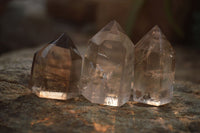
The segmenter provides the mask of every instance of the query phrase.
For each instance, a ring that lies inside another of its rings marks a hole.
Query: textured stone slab
[[[30,72],[33,54],[36,49],[29,49],[6,54],[0,57],[0,133],[8,132],[10,133],[15,132],[25,133],[30,132],[30,133],[47,132],[53,133],[78,132],[108,132],[106,133],[115,132],[146,132],[200,132],[200,85],[185,81],[176,81],[174,89],[174,97],[171,103],[160,107],[149,106],[133,102],[129,102],[121,107],[115,107],[103,106],[91,103],[82,97],[71,99],[67,101],[59,101],[55,100],[41,99],[31,93],[30,89],[28,87],[28,80],[30,77]]]

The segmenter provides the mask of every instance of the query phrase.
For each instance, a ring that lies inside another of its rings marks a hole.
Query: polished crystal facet
[[[79,94],[79,89],[77,85],[79,81],[81,73],[82,58],[71,40],[67,35],[63,34],[61,37],[56,40],[45,46],[37,52],[35,53],[33,62],[32,66],[31,81],[31,86],[34,93],[38,96],[44,98],[56,99],[63,100],[75,97]]]
[[[83,74],[81,79],[82,87],[82,95],[86,98],[93,103],[97,103],[106,105],[115,106],[121,106],[129,100],[131,89],[131,82],[133,78],[134,56],[134,46],[130,39],[125,35],[120,26],[116,21],[112,21],[107,25],[92,38],[89,42],[87,51],[85,55],[83,67]]]
[[[157,106],[165,104],[170,102],[172,98],[173,92],[173,86],[175,71],[174,72],[175,66],[174,50],[169,42],[162,33],[159,27],[155,26],[138,42],[135,48],[135,64],[134,83],[134,87],[133,100],[139,102]]]

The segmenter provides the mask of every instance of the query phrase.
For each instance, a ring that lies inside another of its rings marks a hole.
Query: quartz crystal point
[[[32,66],[31,79],[31,83],[32,91],[38,96],[43,98],[56,99],[63,100],[75,97],[79,94],[79,89],[77,85],[79,81],[81,73],[82,59],[78,51],[71,40],[67,35],[63,34],[61,37],[56,40],[45,46],[37,52],[35,53],[33,62]]]
[[[135,62],[134,85],[133,100],[138,102],[156,106],[158,106],[169,103],[171,101],[173,94],[173,87],[175,71],[175,64],[174,51],[171,45],[164,35],[162,33],[159,27],[155,26],[136,44],[135,51]]]
[[[89,42],[87,51],[85,55],[83,66],[83,71],[81,80],[82,86],[82,95],[87,99],[93,103],[96,103],[105,105],[116,106],[120,106],[124,104],[129,100],[131,91],[131,82],[133,78],[133,71],[134,63],[133,65],[134,55],[134,46],[130,39],[125,35],[120,26],[116,21],[112,21],[96,34]]]

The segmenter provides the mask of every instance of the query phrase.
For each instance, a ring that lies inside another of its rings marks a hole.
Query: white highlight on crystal
[[[118,98],[116,97],[108,96],[107,98],[106,96],[104,103],[105,105],[118,106]]]
[[[35,94],[39,97],[44,98],[55,99],[62,100],[66,100],[67,98],[67,94],[62,92],[53,92],[45,91],[41,91],[42,89],[42,87],[39,87],[33,86],[32,89]]]
[[[39,93],[39,97],[44,98],[57,99],[62,100],[66,100],[67,98],[67,94],[62,92],[54,92],[44,91],[40,91]]]

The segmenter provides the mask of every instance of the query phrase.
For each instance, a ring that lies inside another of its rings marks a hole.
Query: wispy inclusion
[[[133,80],[134,56],[134,46],[130,39],[125,35],[121,27],[116,21],[112,21],[107,25],[100,31],[89,41],[89,45],[87,51],[85,55],[83,69],[83,74],[81,80],[83,89],[82,90],[82,95],[92,102],[92,103],[96,103],[113,106],[120,106],[127,102],[129,99],[131,91],[131,81]]]
[[[134,80],[134,90],[133,97],[134,101],[135,101],[148,104],[157,106],[165,104],[170,102],[172,98],[173,92],[173,87],[175,71],[175,64],[174,51],[170,43],[169,42],[162,33],[159,27],[155,26],[136,44],[135,51],[135,69]]]

